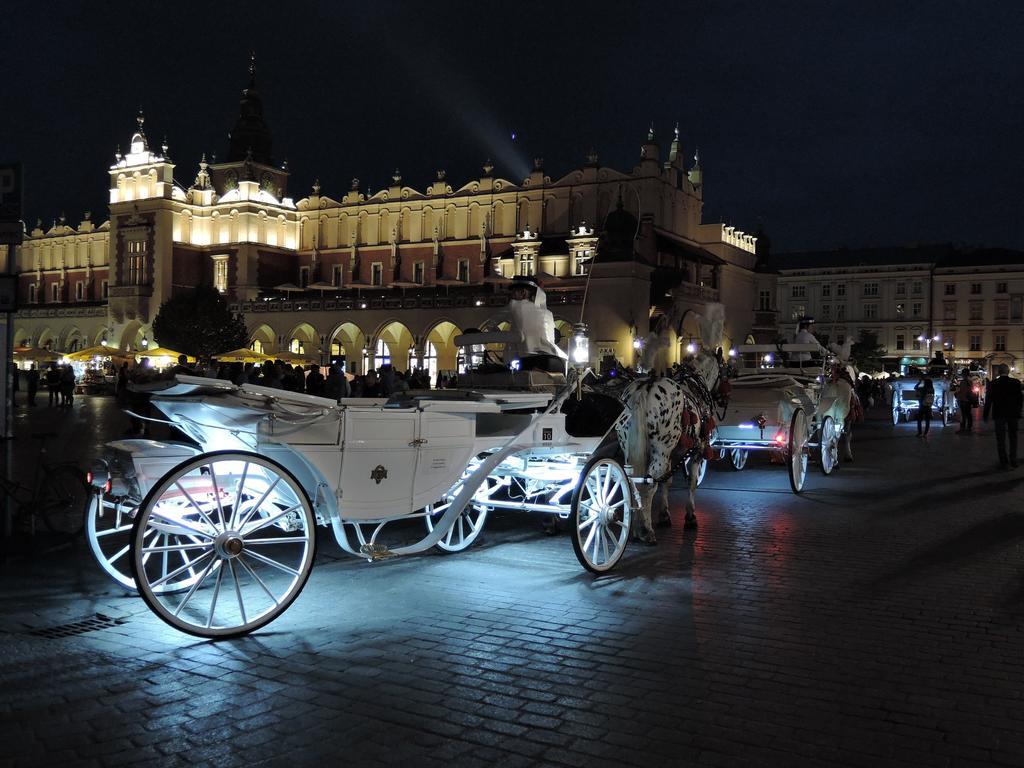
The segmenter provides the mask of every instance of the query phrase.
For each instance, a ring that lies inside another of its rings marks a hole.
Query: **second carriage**
[[[719,456],[735,470],[744,470],[751,452],[765,452],[783,458],[793,493],[803,492],[810,460],[815,458],[823,474],[830,475],[838,467],[841,453],[846,459],[852,458],[852,435],[849,416],[852,388],[831,382],[827,367],[828,353],[817,345],[807,344],[762,345],[742,345],[737,351],[740,361],[754,359],[756,364],[730,380],[731,389],[728,402],[719,418],[712,443]],[[778,355],[797,356],[817,356],[821,363],[783,366],[776,365]]]

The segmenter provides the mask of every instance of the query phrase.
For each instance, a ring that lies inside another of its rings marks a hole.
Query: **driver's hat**
[[[815,323],[814,317],[810,316],[803,316],[798,321],[798,329],[806,329]]]
[[[513,277],[513,281],[510,287],[510,290],[514,290],[518,287],[525,287],[530,291],[530,295],[534,296],[540,284],[536,277],[531,275],[517,275]]]

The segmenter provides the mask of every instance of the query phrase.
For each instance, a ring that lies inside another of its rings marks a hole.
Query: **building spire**
[[[671,142],[668,160],[670,164],[674,164],[678,159],[681,160],[679,150],[680,146],[679,129],[679,124],[677,121],[674,128],[674,137],[672,142]]]

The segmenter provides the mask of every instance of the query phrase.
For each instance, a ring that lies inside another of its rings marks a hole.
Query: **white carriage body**
[[[901,377],[889,381],[886,386],[890,388],[893,419],[894,423],[898,422],[900,418],[909,419],[912,412],[917,412],[920,408],[919,398],[916,387],[920,380],[919,376]],[[934,377],[932,381],[934,392],[931,411],[947,422],[958,410],[958,403],[953,382],[945,377]]]

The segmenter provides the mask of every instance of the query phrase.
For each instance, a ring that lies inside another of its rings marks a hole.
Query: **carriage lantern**
[[[572,366],[579,368],[583,368],[587,366],[590,360],[589,339],[587,333],[588,329],[585,323],[578,323],[573,326],[573,332],[570,344],[570,355]]]

